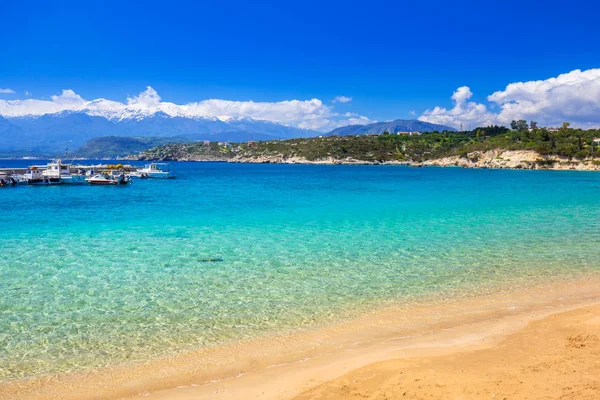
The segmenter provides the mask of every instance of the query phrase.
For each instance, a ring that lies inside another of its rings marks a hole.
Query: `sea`
[[[24,186],[0,188],[0,382],[43,374],[69,372],[140,361],[268,335],[333,324],[391,305],[408,305],[429,299],[444,300],[512,290],[551,280],[571,279],[600,272],[600,174],[592,172],[501,170],[391,166],[175,163],[176,180],[136,180],[128,186]],[[18,167],[47,161],[0,161],[0,167]]]

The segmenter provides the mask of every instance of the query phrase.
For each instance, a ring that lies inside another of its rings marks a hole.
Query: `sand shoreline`
[[[152,399],[224,398],[290,398],[349,372],[373,363],[402,357],[447,354],[466,349],[475,350],[489,346],[524,328],[529,321],[540,319],[557,312],[600,303],[600,278],[595,276],[564,284],[555,283],[528,289],[462,300],[415,306],[409,308],[395,307],[340,324],[285,336],[277,336],[150,361],[138,364],[71,374],[41,376],[21,381],[13,381],[0,384],[0,397],[15,399],[115,399],[141,396]]]
[[[600,305],[596,304],[554,314],[531,322],[524,328],[506,337],[500,343],[481,349],[469,348],[447,355],[423,355],[418,357],[393,359],[372,364],[305,391],[294,400],[363,398],[384,399],[531,399],[600,399]]]

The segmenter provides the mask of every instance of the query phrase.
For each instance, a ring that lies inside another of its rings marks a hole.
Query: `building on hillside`
[[[398,135],[407,135],[411,136],[415,135],[419,135],[423,134],[421,132],[413,131],[408,132],[404,131],[403,131],[395,133]]]
[[[210,145],[210,141],[208,140],[204,140],[203,143],[205,146],[209,146]]]
[[[230,148],[231,146],[232,145],[228,142],[218,142],[218,145],[221,147]]]

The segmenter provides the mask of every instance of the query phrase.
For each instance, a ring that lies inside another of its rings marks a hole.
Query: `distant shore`
[[[329,157],[316,160],[310,160],[300,157],[285,157],[281,155],[269,156],[222,158],[186,157],[154,160],[143,157],[130,157],[125,160],[147,161],[211,162],[245,163],[258,164],[295,164],[318,165],[398,165],[416,167],[453,167],[487,169],[516,169],[539,170],[567,170],[590,171],[600,171],[600,159],[570,160],[564,157],[552,156],[542,156],[534,151],[518,150],[504,150],[499,149],[483,152],[472,152],[463,157],[456,156],[446,157],[419,162],[411,161],[368,161],[351,158],[339,159]]]
[[[215,162],[249,164],[276,164],[319,165],[381,165],[419,167],[457,167],[471,169],[508,169],[531,170],[578,171],[600,171],[600,158],[579,160],[569,159],[557,156],[542,156],[533,151],[525,150],[505,150],[497,149],[483,152],[473,152],[463,156],[452,156],[418,162],[414,161],[399,160],[373,161],[350,158],[341,159],[330,157],[313,160],[300,157],[287,157],[280,155],[256,156],[240,156],[229,158],[186,156],[159,158],[148,158],[143,155],[101,159],[100,160],[120,161],[167,162]],[[16,159],[23,162],[30,159]],[[76,158],[73,160],[85,160],[82,158]],[[11,161],[15,159],[5,159]]]
[[[597,357],[600,353],[600,343],[596,333],[600,327],[600,277],[593,275],[568,282],[543,284],[535,287],[453,301],[421,303],[385,309],[346,323],[193,352],[131,365],[52,376],[42,376],[22,381],[11,381],[0,384],[0,397],[18,400],[39,400],[60,398],[66,400],[141,398],[153,400],[218,399],[259,399],[318,398],[347,398],[350,393],[360,393],[367,396],[382,393],[394,398],[403,392],[442,397],[449,396],[474,384],[488,397],[474,396],[470,398],[489,398],[494,393],[519,393],[521,398],[540,398],[535,396],[523,397],[533,385],[551,390],[559,386],[573,385],[574,393],[586,394],[582,384],[599,391]],[[564,363],[577,369],[581,375],[569,374]],[[374,374],[393,383],[368,378]],[[555,380],[550,387],[545,380]],[[438,372],[431,376],[431,368]],[[435,386],[442,380],[444,386]]]

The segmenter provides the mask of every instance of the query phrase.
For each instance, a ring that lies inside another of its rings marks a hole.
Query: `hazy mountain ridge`
[[[66,111],[38,116],[0,117],[0,150],[6,154],[31,153],[46,154],[63,153],[67,148],[72,152],[103,157],[134,153],[159,145],[170,143],[187,143],[201,140],[240,142],[278,140],[319,136],[323,133],[287,126],[277,123],[253,119],[248,117],[223,120],[215,118],[180,116],[160,110],[152,113],[96,114],[83,110],[79,111]],[[335,129],[324,135],[333,136],[358,135],[368,133],[376,133],[406,131],[454,131],[450,127],[414,120],[395,120],[365,125],[351,125]],[[127,142],[117,138],[133,138]]]
[[[416,120],[407,120],[399,119],[397,120],[382,122],[378,122],[366,125],[351,125],[334,129],[325,135],[328,136],[336,136],[357,135],[369,133],[375,133],[380,134],[386,131],[391,133],[404,132],[417,132],[448,131],[456,131],[455,129],[447,126]]]
[[[291,127],[276,123],[246,118],[223,121],[215,118],[172,116],[161,111],[148,115],[139,115],[134,118],[115,118],[109,119],[105,116],[91,115],[83,111],[63,111],[63,112],[38,116],[0,117],[0,150],[24,150],[42,152],[61,152],[68,148],[72,150],[77,149],[93,138],[100,137],[178,137],[190,140],[233,141],[268,140],[316,136],[318,132]]]

